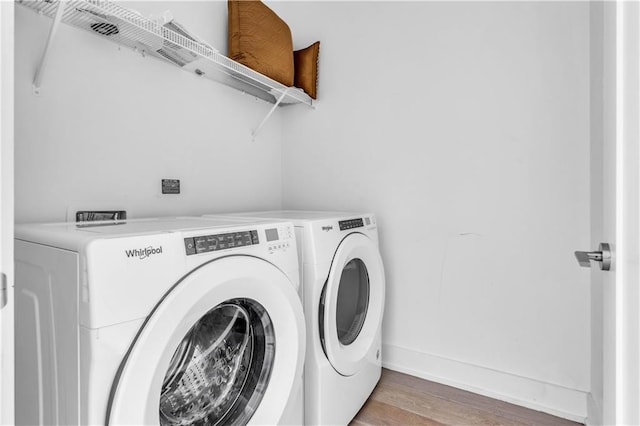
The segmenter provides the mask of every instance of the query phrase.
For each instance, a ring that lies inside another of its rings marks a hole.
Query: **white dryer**
[[[282,219],[294,223],[299,253],[302,281],[301,292],[307,327],[307,351],[305,367],[305,423],[333,425],[349,423],[371,394],[381,375],[381,324],[384,310],[385,280],[382,260],[379,253],[377,225],[373,214],[302,211],[269,211],[261,212],[234,213],[227,217],[244,217],[249,220]]]
[[[299,424],[303,421],[301,396],[305,333],[303,313],[297,294],[299,280],[295,241],[292,225],[281,221],[255,223],[197,218],[164,218],[78,225],[69,223],[16,226],[16,419],[18,424],[135,424],[139,425],[280,424]],[[266,240],[279,242],[276,250],[268,250]]]

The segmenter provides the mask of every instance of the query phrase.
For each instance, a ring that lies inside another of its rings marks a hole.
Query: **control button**
[[[186,255],[191,255],[196,254],[196,247],[194,242],[194,238],[185,238],[184,240],[186,252]]]
[[[259,240],[257,230],[251,230],[250,232],[252,244],[259,244]]]
[[[203,253],[209,251],[208,248],[208,244],[206,238],[207,237],[194,237],[194,244],[196,253]]]

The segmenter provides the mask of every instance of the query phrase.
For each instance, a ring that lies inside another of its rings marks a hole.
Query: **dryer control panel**
[[[184,239],[186,254],[191,255],[210,252],[227,249],[252,245],[259,244],[258,234],[257,230],[245,231],[203,236],[189,237]]]
[[[351,229],[362,227],[364,226],[364,222],[362,218],[357,218],[355,219],[343,220],[338,222],[339,226],[340,231]],[[368,223],[368,219],[367,217],[367,221]]]

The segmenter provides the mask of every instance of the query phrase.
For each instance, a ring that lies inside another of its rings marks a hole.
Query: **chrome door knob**
[[[611,266],[611,254],[610,247],[608,243],[600,243],[597,251],[592,251],[588,252],[584,251],[575,251],[575,255],[578,262],[582,267],[591,267],[591,261],[596,261],[600,263],[600,269],[606,271],[610,270]]]

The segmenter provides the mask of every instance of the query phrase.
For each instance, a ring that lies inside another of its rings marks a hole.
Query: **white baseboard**
[[[602,418],[603,420],[602,412],[602,408],[600,404],[595,400],[591,394],[588,396],[587,407],[588,411],[588,415],[585,423],[587,426],[591,426],[602,425]]]
[[[383,367],[439,383],[470,391],[479,394],[571,420],[584,423],[587,417],[587,406],[588,392],[572,389],[557,385],[488,368],[392,345],[383,344]]]

